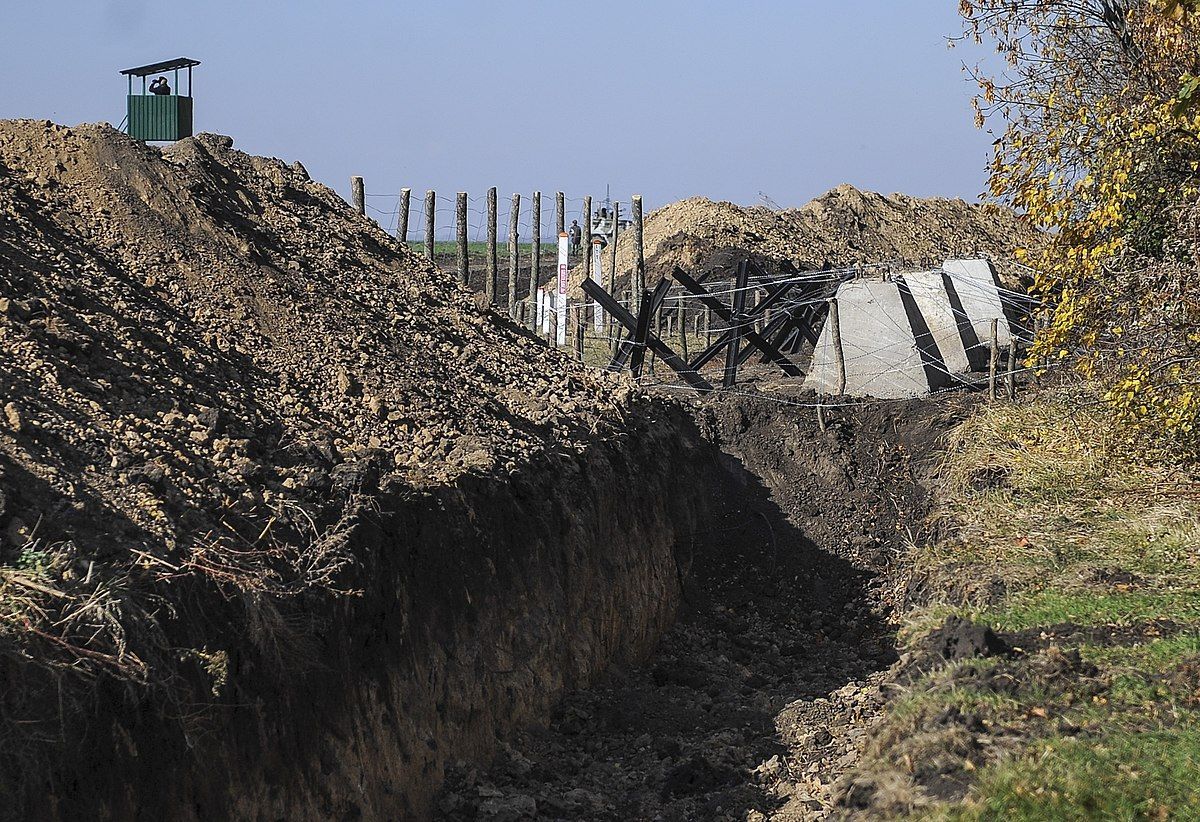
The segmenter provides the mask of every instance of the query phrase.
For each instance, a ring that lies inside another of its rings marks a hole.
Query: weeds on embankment
[[[1047,395],[1023,405],[990,405],[979,408],[949,439],[941,480],[942,540],[932,547],[914,547],[914,577],[922,591],[921,603],[903,615],[902,637],[914,658],[920,657],[931,632],[953,615],[989,625],[1011,649],[1008,653],[916,668],[902,676],[886,714],[873,733],[857,777],[857,788],[868,785],[872,807],[944,820],[1009,819],[1175,819],[1200,814],[1200,483],[1188,467],[1125,437],[1098,406],[1064,395]]]

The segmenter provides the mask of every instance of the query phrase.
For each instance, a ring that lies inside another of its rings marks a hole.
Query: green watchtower
[[[127,113],[128,133],[136,139],[144,141],[173,141],[193,136],[192,68],[201,63],[186,57],[157,63],[124,70],[119,73],[128,77],[128,109]],[[160,75],[166,72],[174,72],[174,84],[167,84],[165,77],[159,77],[147,90],[147,76]],[[187,69],[187,96],[179,93],[180,69]],[[141,94],[135,94],[133,77],[142,78]]]

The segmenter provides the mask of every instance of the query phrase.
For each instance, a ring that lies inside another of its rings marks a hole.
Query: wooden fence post
[[[400,194],[400,201],[397,228],[397,239],[402,243],[408,244],[408,228],[410,209],[410,204],[411,188],[402,188]]]
[[[640,293],[646,289],[646,277],[644,255],[644,249],[642,195],[632,195],[631,216],[634,238],[634,249],[635,257],[632,288],[635,293]]]
[[[847,380],[844,352],[840,330],[840,319],[837,299],[832,297],[829,301],[829,318],[831,335],[834,348],[834,354],[838,377],[837,394],[840,398],[845,395]]]
[[[840,398],[844,396],[846,388],[846,371],[843,346],[840,330],[840,318],[837,299],[832,297],[828,302],[828,317],[838,378],[836,395]],[[817,412],[818,428],[823,432],[827,430],[825,410],[824,406],[818,399]]]
[[[531,260],[528,301],[530,307],[528,312],[530,329],[537,333],[537,315],[535,309],[538,289],[540,284],[540,250],[541,240],[540,236],[541,220],[541,199],[539,191],[535,191],[532,196],[531,209]]]
[[[630,288],[628,292],[628,303],[631,314],[639,310],[639,307],[637,303],[635,303],[635,292]]]
[[[425,207],[426,215],[426,254],[429,260],[434,260],[435,237],[435,225],[436,195],[433,190],[427,190],[426,195]]]
[[[351,176],[352,203],[355,209],[360,215],[366,215],[365,200],[365,191],[364,180],[362,176]]]
[[[498,281],[497,262],[497,190],[494,186],[487,191],[487,242],[485,291],[486,301],[489,306],[496,306],[496,293]]]
[[[607,292],[617,299],[617,241],[620,233],[619,222],[619,203],[612,202],[612,224],[610,260]],[[610,315],[608,319],[607,332],[611,340],[611,352],[614,357],[618,347],[619,334],[617,321]]]
[[[458,192],[456,208],[457,236],[458,267],[461,285],[470,286],[468,232],[468,192]]]
[[[510,318],[517,319],[517,282],[519,257],[518,244],[520,193],[513,193],[511,201],[508,244],[509,254],[508,289],[508,311]]]
[[[994,401],[997,397],[996,385],[997,367],[997,363],[999,358],[998,333],[998,319],[992,318],[990,325],[990,348],[989,371],[989,399]]]
[[[565,233],[565,193],[559,190],[556,194],[556,237]]]
[[[744,319],[745,300],[748,280],[749,266],[747,261],[743,260],[738,266],[736,276],[735,289],[733,297],[732,328],[728,345],[723,384],[725,388],[732,388],[736,382],[738,353]]]
[[[1010,336],[1008,348],[1007,389],[1007,397],[1010,402],[1016,401],[1016,377],[1017,355],[1017,341],[1014,336]]]

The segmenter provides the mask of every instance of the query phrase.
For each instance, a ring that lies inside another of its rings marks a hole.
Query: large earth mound
[[[1021,273],[1013,263],[1014,250],[1036,243],[1037,236],[1014,212],[991,204],[971,204],[959,199],[917,198],[899,194],[886,196],[843,185],[797,209],[774,210],[763,206],[747,207],[695,197],[675,202],[647,215],[644,225],[644,248],[648,283],[654,284],[677,264],[693,274],[730,271],[738,258],[749,257],[773,273],[878,264],[907,268],[936,267],[949,257],[992,257],[1006,282],[1017,283]],[[618,241],[617,272],[629,272],[634,264],[633,234],[627,231]]]
[[[181,638],[164,639],[163,622],[183,623],[188,586],[219,590],[259,619],[270,613],[260,598],[339,590],[340,571],[355,560],[343,547],[371,488],[393,483],[419,489],[470,474],[505,474],[545,450],[571,451],[619,418],[630,392],[616,377],[584,372],[503,319],[477,310],[468,293],[309,177],[302,166],[236,152],[229,138],[205,134],[162,150],[142,144],[105,125],[64,128],[45,121],[6,121],[0,125],[0,656],[79,673],[102,670],[144,683],[167,682],[178,667]],[[0,664],[0,738],[19,728],[21,689],[6,686]],[[220,628],[198,622],[185,626],[203,659],[203,632]]]

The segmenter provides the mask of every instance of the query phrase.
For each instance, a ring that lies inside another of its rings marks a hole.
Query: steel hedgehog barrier
[[[1004,289],[988,259],[947,260],[939,269],[899,273],[886,263],[773,276],[753,261],[743,260],[725,272],[713,271],[695,276],[678,266],[652,289],[646,287],[641,196],[630,197],[630,220],[620,221],[618,206],[606,200],[597,215],[603,227],[593,236],[592,197],[570,198],[581,220],[581,253],[575,268],[585,299],[569,298],[571,268],[566,231],[568,197],[555,193],[554,225],[558,240],[557,270],[542,283],[541,192],[533,192],[531,207],[522,214],[520,194],[513,194],[508,213],[508,277],[503,289],[498,258],[498,196],[494,187],[486,192],[486,210],[471,211],[469,194],[459,191],[453,212],[457,274],[463,286],[471,283],[468,230],[487,237],[482,290],[485,303],[547,338],[551,345],[573,348],[576,359],[583,362],[589,313],[594,337],[609,344],[608,370],[630,370],[638,378],[659,359],[690,389],[706,394],[719,388],[701,371],[723,356],[720,390],[736,386],[740,369],[756,356],[820,394],[891,399],[926,395],[945,388],[981,382],[977,375],[986,371],[992,396],[996,396],[998,379],[1006,378],[1008,396],[1014,396],[1018,345],[1033,340],[1028,320],[1035,303],[1026,295]],[[634,262],[628,272],[629,290],[617,293],[616,237],[625,227],[633,233]],[[434,260],[436,221],[438,195],[426,191],[423,212],[425,255]],[[393,212],[374,210],[395,220],[396,239],[408,242],[410,189],[404,188]],[[527,232],[532,241],[527,292],[519,300],[518,234]],[[369,208],[362,177],[351,178],[352,204],[364,216]],[[703,348],[689,355],[688,312],[694,312],[693,337],[703,336]],[[479,226],[470,223],[471,212],[483,218]],[[999,363],[1007,347],[1007,370]]]
[[[584,293],[623,329],[607,368],[642,375],[647,350],[663,361],[691,388],[703,394],[716,390],[700,371],[723,353],[725,360],[720,387],[727,389],[737,384],[739,368],[755,356],[820,394],[863,396],[890,399],[927,395],[945,387],[977,382],[971,375],[987,369],[990,392],[995,397],[1001,347],[1008,349],[1008,395],[1013,396],[1018,342],[1032,339],[1031,329],[1020,324],[1034,304],[1028,297],[1002,288],[989,261],[981,260],[947,260],[941,269],[906,274],[873,272],[862,268],[828,270],[774,278],[746,259],[737,265],[732,287],[719,292],[706,285],[712,275],[693,277],[677,265],[671,275],[685,293],[726,325],[719,335],[692,359],[674,350],[662,333],[661,308],[672,283],[666,280],[641,293],[637,314],[625,309],[616,298],[592,280],[581,283]],[[755,305],[747,309],[746,298],[752,291],[760,295]],[[728,304],[717,297],[728,294]]]

